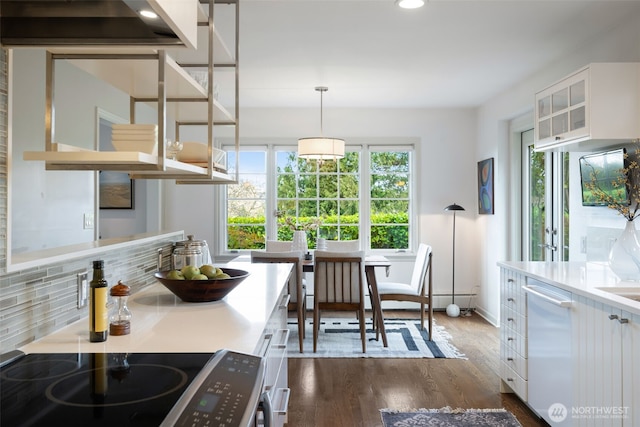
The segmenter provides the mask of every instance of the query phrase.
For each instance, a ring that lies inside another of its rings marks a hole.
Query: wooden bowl
[[[159,271],[154,274],[155,278],[184,302],[208,302],[221,300],[249,275],[247,271],[236,269],[222,268],[223,272],[229,274],[231,278],[221,279],[197,280],[181,280],[169,279],[165,277],[170,271]]]

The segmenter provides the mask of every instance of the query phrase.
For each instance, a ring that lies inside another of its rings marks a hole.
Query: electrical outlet
[[[94,217],[93,213],[85,213],[83,216],[83,228],[86,229],[93,229],[94,227]]]
[[[77,307],[80,308],[86,306],[88,299],[88,273],[86,270],[85,272],[77,274]]]

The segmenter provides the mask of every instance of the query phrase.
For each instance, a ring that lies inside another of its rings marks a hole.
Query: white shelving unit
[[[232,54],[214,27],[215,0],[202,0],[208,4],[208,12],[201,7],[197,31],[198,49],[177,48],[159,49],[146,46],[138,46],[111,48],[81,46],[49,49],[47,55],[46,138],[44,151],[29,151],[24,153],[24,160],[44,161],[48,170],[104,170],[127,171],[134,179],[176,179],[178,183],[231,183],[237,180],[237,164],[235,176],[230,176],[213,162],[214,142],[214,126],[234,126],[236,152],[239,148],[238,62],[239,0],[224,0],[225,4],[235,4],[235,54]],[[130,95],[130,122],[135,124],[135,105],[140,102],[147,103],[158,110],[158,156],[139,152],[106,152],[86,150],[55,143],[54,126],[55,97],[54,90],[55,63],[60,60],[67,61],[118,89]],[[167,116],[176,121],[176,135],[180,126],[187,125],[207,126],[209,153],[207,167],[172,160],[166,156],[166,130]],[[235,72],[235,111],[230,112],[214,98],[214,70],[218,67],[233,68]],[[207,70],[209,84],[206,89],[185,70],[189,67],[199,67]]]

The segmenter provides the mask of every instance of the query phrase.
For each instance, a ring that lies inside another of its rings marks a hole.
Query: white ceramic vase
[[[308,249],[307,240],[307,236],[305,231],[294,231],[292,241],[292,251],[300,251],[305,254],[307,253]]]
[[[636,233],[634,221],[627,221],[625,228],[620,237],[616,240],[611,249],[609,256],[609,264],[612,271],[623,281],[640,281],[640,242]]]

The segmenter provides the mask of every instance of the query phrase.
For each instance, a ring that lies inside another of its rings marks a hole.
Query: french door
[[[561,152],[535,152],[533,143],[534,131],[531,129],[521,133],[523,160],[523,191],[522,224],[523,260],[532,261],[568,261],[569,255],[568,245],[569,233],[569,154]]]

